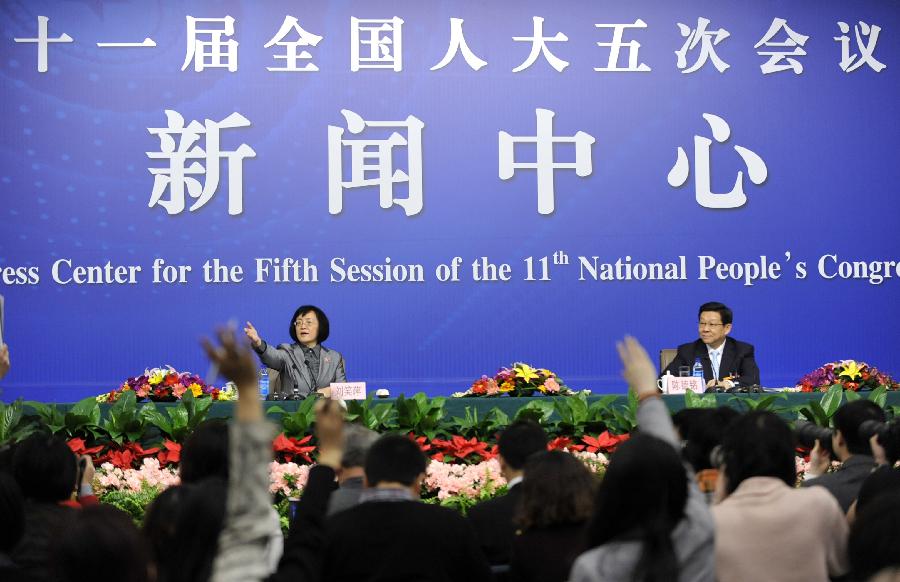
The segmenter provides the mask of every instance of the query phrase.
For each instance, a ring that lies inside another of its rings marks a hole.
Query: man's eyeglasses
[[[698,327],[701,328],[707,328],[714,329],[718,327],[725,325],[721,323],[716,323],[702,322],[702,321],[698,323]]]

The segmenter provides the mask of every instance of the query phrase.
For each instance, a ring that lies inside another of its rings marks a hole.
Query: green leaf
[[[839,383],[831,386],[821,400],[821,406],[824,411],[827,418],[830,419],[839,407],[840,407],[843,395],[843,388]]]
[[[853,402],[861,399],[861,395],[857,392],[852,391],[848,390],[844,392],[844,396],[847,402]]]
[[[877,404],[880,408],[885,408],[887,399],[887,388],[882,385],[873,390],[869,396],[869,400]]]

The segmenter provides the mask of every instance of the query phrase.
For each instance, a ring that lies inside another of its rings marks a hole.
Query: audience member
[[[110,505],[96,505],[78,512],[70,527],[59,533],[52,552],[52,562],[60,579],[65,582],[150,582],[150,556],[145,541],[129,515]],[[177,552],[185,552],[192,548],[179,547]],[[195,551],[203,551],[202,547],[194,547]]]
[[[612,580],[632,580],[637,582],[690,581],[710,581],[714,580],[713,543],[713,524],[709,509],[696,483],[691,469],[683,464],[678,453],[678,443],[668,410],[658,395],[656,385],[657,371],[643,347],[633,338],[628,337],[618,347],[628,385],[637,393],[640,402],[637,414],[640,433],[621,444],[613,455],[597,495],[593,517],[587,531],[588,546],[593,548],[576,559],[570,577],[571,582],[596,582]]]
[[[25,526],[24,500],[17,484],[11,475],[0,471],[0,580],[7,582],[16,582],[26,579],[25,575],[11,557],[11,552],[23,535]]]
[[[502,432],[498,440],[499,460],[501,471],[507,482],[507,494],[478,504],[469,510],[468,517],[473,527],[479,544],[491,565],[505,565],[510,563],[510,554],[516,527],[513,523],[514,512],[521,497],[524,468],[527,460],[533,454],[547,450],[547,436],[541,425],[529,420],[520,420],[513,423]]]
[[[520,487],[522,491],[513,521],[522,530],[514,539],[512,549],[510,579],[519,582],[565,582],[575,558],[583,551],[585,543],[585,527],[593,512],[593,503],[597,481],[581,460],[568,453],[560,451],[534,453],[525,465],[524,479]]]
[[[344,427],[345,440],[345,446],[338,476],[339,488],[331,494],[328,510],[329,515],[333,514],[358,504],[364,485],[364,466],[365,456],[371,446],[379,437],[378,433],[357,424],[349,424]]]
[[[196,483],[205,479],[217,478],[227,483],[229,476],[229,434],[228,423],[223,419],[210,419],[200,424],[184,443],[180,460],[180,475],[182,483],[187,484]],[[265,519],[269,529],[269,542],[267,548],[267,562],[270,572],[274,571],[282,554],[284,541],[278,514],[270,502],[268,515]]]
[[[215,550],[211,576],[195,576],[192,581],[239,582],[308,582],[321,580],[322,560],[324,545],[324,522],[328,501],[343,452],[342,413],[336,403],[328,401],[317,404],[315,432],[319,442],[318,464],[312,468],[296,515],[292,521],[284,552],[275,573],[269,576],[266,562],[268,538],[265,520],[271,507],[268,478],[268,464],[271,459],[272,426],[265,419],[260,400],[254,359],[249,350],[237,342],[233,330],[226,329],[219,332],[220,347],[216,347],[204,339],[204,347],[211,361],[227,379],[234,381],[238,388],[235,422],[229,425],[229,475],[223,524]]]
[[[25,498],[25,533],[13,551],[12,558],[29,576],[41,580],[55,580],[49,569],[50,550],[58,535],[71,526],[75,510],[68,504],[75,489],[78,476],[78,461],[66,443],[60,437],[34,434],[16,445],[13,460],[14,476]]]
[[[866,581],[884,568],[900,568],[900,494],[900,490],[895,490],[880,494],[863,507],[858,508],[856,518],[851,528],[848,545],[848,552],[853,580]]]
[[[714,409],[700,408],[679,410],[672,419],[682,444],[681,452],[683,460],[690,464],[696,475],[697,484],[706,497],[707,503],[712,503],[719,470],[712,465],[712,454],[715,448],[720,445],[726,428],[740,414],[735,410],[725,406]]]
[[[368,488],[363,492],[358,505],[332,516],[326,524],[326,544],[322,579],[332,582],[370,580],[443,580],[463,582],[489,581],[491,575],[487,561],[478,547],[470,524],[454,510],[420,502],[418,498],[425,475],[426,459],[416,443],[401,435],[384,435],[371,446],[365,462],[365,475]]]
[[[862,423],[868,420],[885,421],[884,411],[872,401],[863,399],[841,405],[833,417],[834,429],[831,446],[842,466],[832,473],[826,473],[831,460],[824,448],[817,444],[810,456],[810,465],[803,486],[819,485],[828,490],[838,501],[842,510],[846,513],[856,498],[862,484],[876,466],[868,440],[858,432]]]
[[[821,488],[795,488],[796,472],[793,436],[787,424],[770,411],[749,412],[732,423],[723,439],[720,490],[725,499],[712,508],[716,526],[715,554],[717,581],[722,582],[751,580],[808,581],[827,581],[830,576],[839,576],[846,572],[847,523],[836,499]]]

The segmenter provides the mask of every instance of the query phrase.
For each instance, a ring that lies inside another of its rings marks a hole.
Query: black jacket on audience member
[[[478,543],[491,565],[505,565],[511,563],[511,548],[517,529],[513,522],[513,516],[521,495],[522,488],[518,484],[509,490],[507,494],[475,505],[468,511],[468,518],[474,529]]]
[[[330,582],[491,582],[490,567],[478,547],[470,525],[454,510],[417,501],[368,501],[334,515],[326,523],[325,555],[322,580]]]
[[[562,524],[541,528],[532,529],[515,536],[512,547],[511,570],[508,579],[512,582],[567,582],[571,568],[575,560],[585,549],[585,522],[576,524]]]
[[[814,478],[805,480],[801,485],[805,487],[814,486],[824,486],[838,501],[843,512],[846,513],[856,498],[864,481],[870,476],[876,465],[873,457],[869,455],[851,455],[836,471]]]

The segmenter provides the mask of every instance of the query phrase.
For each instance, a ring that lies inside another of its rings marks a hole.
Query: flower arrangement
[[[513,396],[531,396],[536,393],[548,395],[569,395],[574,394],[555,373],[547,369],[535,368],[525,363],[515,363],[511,367],[501,369],[492,377],[483,376],[474,382],[469,389],[464,392],[453,393],[453,397],[494,397],[506,395]]]
[[[899,390],[900,386],[891,376],[866,363],[853,360],[844,360],[825,364],[798,380],[797,386],[801,392],[824,392],[834,385],[841,385],[843,389],[852,391],[871,390],[883,386],[888,390]]]
[[[198,375],[187,372],[179,372],[170,366],[148,369],[140,376],[129,378],[118,388],[106,393],[97,396],[97,401],[101,403],[114,403],[122,393],[129,390],[134,391],[137,401],[171,402],[181,400],[185,393],[190,392],[194,398],[210,397],[214,400],[233,400],[237,397],[233,385],[227,385],[221,389],[206,384]]]

